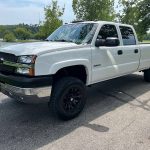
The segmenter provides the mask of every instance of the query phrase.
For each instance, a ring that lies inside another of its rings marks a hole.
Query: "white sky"
[[[44,19],[44,6],[45,6],[51,3],[51,0],[0,0],[0,25],[13,24],[25,23],[26,24],[38,24],[40,19],[42,22]],[[65,4],[65,12],[62,18],[64,22],[65,23],[70,22],[75,19],[75,17],[72,8],[72,0],[58,0],[58,3],[60,7],[64,7]],[[115,0],[116,4],[118,0]]]
[[[29,24],[37,24],[39,23],[39,19],[42,20],[44,20],[44,6],[50,4],[51,0],[0,0],[0,23],[1,25],[12,24],[24,23]],[[63,17],[63,21],[65,22],[69,22],[73,20],[75,17],[72,8],[72,0],[58,0],[60,7],[63,7],[65,4],[65,12]]]

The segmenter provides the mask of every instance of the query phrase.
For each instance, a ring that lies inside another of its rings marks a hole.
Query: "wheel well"
[[[60,78],[70,76],[75,77],[79,79],[85,83],[86,84],[87,79],[87,75],[85,66],[81,65],[75,65],[77,66],[72,66],[63,68],[58,71],[57,72],[54,76],[54,82],[58,81]]]

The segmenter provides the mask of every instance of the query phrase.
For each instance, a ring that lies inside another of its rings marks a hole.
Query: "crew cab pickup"
[[[60,27],[47,38],[46,41],[40,42],[22,44],[18,44],[0,48],[0,86],[1,92],[10,97],[22,102],[32,103],[47,102],[49,103],[50,110],[61,119],[69,120],[77,116],[84,108],[86,101],[86,87],[93,84],[132,73],[138,71],[143,71],[145,81],[150,82],[150,44],[139,44],[134,28],[129,25],[110,22],[102,21],[90,21],[86,22],[81,22],[66,24]]]

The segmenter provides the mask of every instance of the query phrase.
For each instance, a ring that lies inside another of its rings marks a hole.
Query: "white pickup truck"
[[[80,22],[67,24],[60,27],[45,40],[47,41],[40,42],[21,44],[0,48],[0,86],[1,92],[10,97],[23,102],[49,102],[49,106],[53,113],[61,119],[69,120],[77,116],[84,108],[86,101],[86,86],[88,86],[103,81],[118,77],[138,71],[144,71],[144,80],[150,82],[150,44],[139,44],[134,28],[129,25],[110,22],[100,21],[96,22],[91,21],[87,22]]]

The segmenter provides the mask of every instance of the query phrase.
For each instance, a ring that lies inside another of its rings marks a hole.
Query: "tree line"
[[[5,40],[6,41],[16,41],[16,39],[20,40],[35,39],[35,37],[37,33],[38,31],[39,33],[39,25],[30,25],[24,24],[21,24],[17,25],[0,25],[0,38]]]
[[[138,35],[139,40],[142,41],[143,39],[150,40],[150,34],[146,32],[150,29],[150,5],[149,0],[118,0],[117,4],[115,0],[73,0],[72,5],[74,13],[76,17],[75,21],[83,20],[90,21],[103,20],[108,21],[112,21],[129,24],[134,26]],[[61,8],[58,4],[57,0],[52,0],[50,4],[44,8],[45,14],[45,20],[38,25],[30,25],[22,24],[11,26],[0,26],[0,38],[2,38],[6,41],[15,41],[16,39],[20,40],[35,39],[41,40],[42,39],[46,39],[48,35],[49,35],[60,26],[63,24],[62,16],[64,15],[65,7]]]

